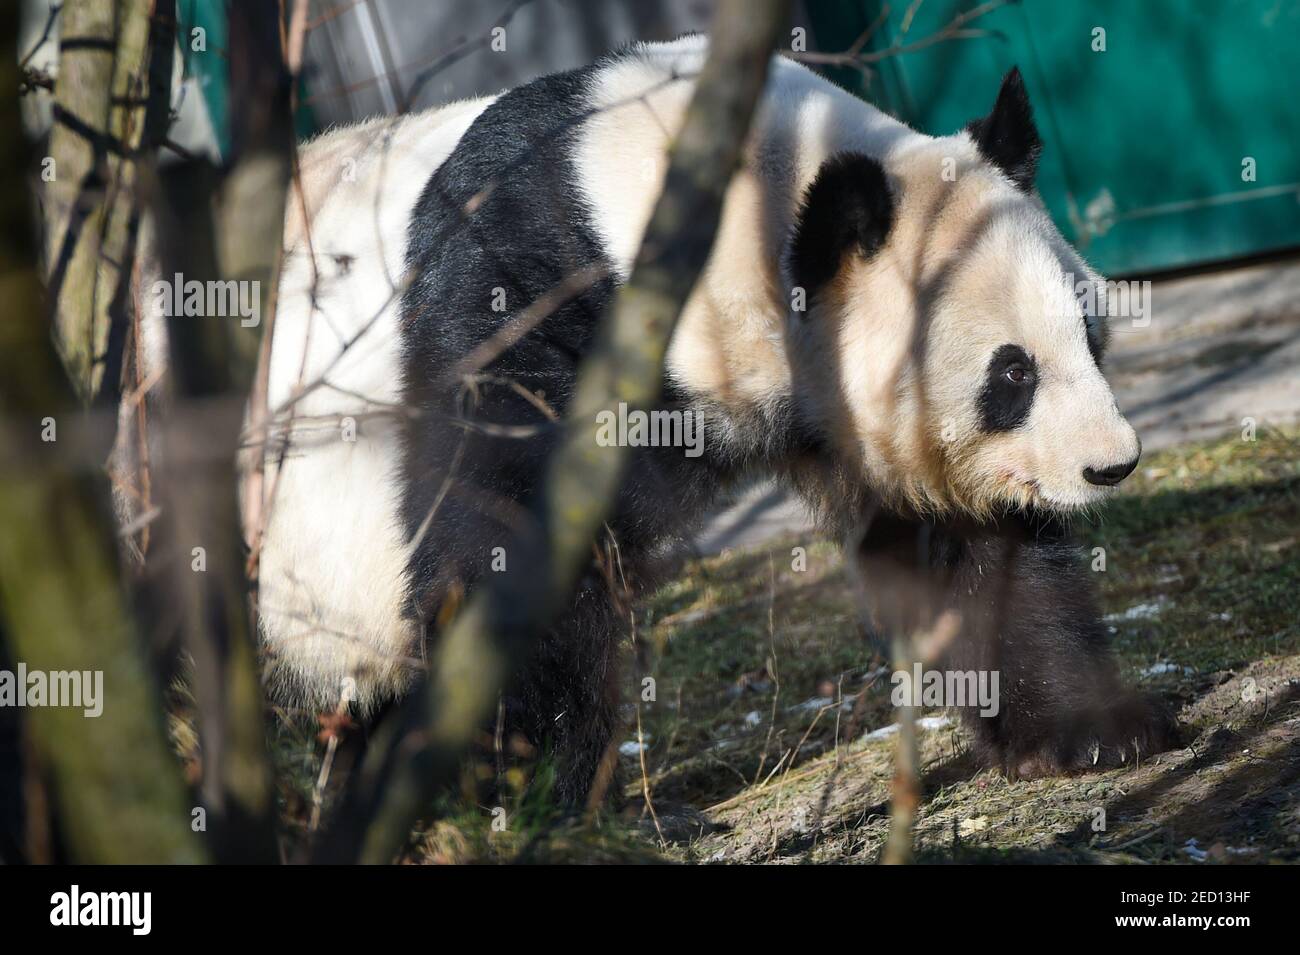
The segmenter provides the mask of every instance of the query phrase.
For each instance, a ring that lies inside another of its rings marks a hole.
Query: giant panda
[[[711,253],[676,328],[666,360],[660,409],[694,413],[705,438],[698,458],[677,447],[639,447],[608,525],[623,581],[640,588],[729,486],[761,474],[794,488],[829,532],[844,536],[868,510],[885,515],[878,528],[931,528],[932,567],[976,618],[997,602],[1007,617],[958,649],[958,658],[1009,667],[1014,676],[996,725],[972,721],[980,757],[1016,776],[1068,771],[1168,745],[1173,726],[1160,707],[1123,689],[1064,527],[1071,515],[1098,504],[1137,464],[1141,446],[1103,378],[1104,309],[1084,310],[1077,289],[1100,279],[1060,235],[1032,191],[1040,144],[1020,74],[1008,73],[989,114],[948,137],[923,136],[788,58],[775,55]],[[693,35],[670,42],[633,44],[580,69],[543,77],[499,95],[329,132],[302,150],[302,185],[290,206],[270,370],[270,404],[277,414],[265,455],[270,513],[261,549],[261,623],[270,685],[287,703],[332,710],[342,697],[364,715],[401,696],[420,675],[428,646],[457,605],[489,573],[537,574],[509,562],[510,540],[536,513],[546,458],[602,314],[630,274],[708,43]],[[594,560],[567,612],[551,626],[504,694],[509,724],[554,757],[561,800],[582,802],[619,726],[618,653],[622,621],[610,578]],[[554,308],[519,334],[515,330],[531,303],[548,296]]]

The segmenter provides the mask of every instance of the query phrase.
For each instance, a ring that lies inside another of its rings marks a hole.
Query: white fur
[[[364,704],[399,691],[409,677],[418,642],[414,627],[404,616],[406,547],[398,519],[398,421],[393,413],[399,401],[398,316],[411,211],[428,180],[490,100],[480,99],[398,119],[381,119],[327,133],[302,149],[302,178],[309,214],[305,223],[297,197],[291,193],[269,381],[269,405],[278,412],[268,451],[266,484],[270,517],[262,549],[260,602],[270,681],[289,697],[316,708],[336,706],[345,676],[357,680],[356,697]],[[276,470],[281,438],[291,440],[282,465]],[[355,424],[355,442],[343,438],[349,417]]]

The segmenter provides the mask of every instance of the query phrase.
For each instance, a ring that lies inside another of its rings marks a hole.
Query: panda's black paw
[[[1021,780],[1134,766],[1150,756],[1180,746],[1183,739],[1182,728],[1167,704],[1154,695],[1131,692],[1097,712],[1076,714],[1063,721],[1059,730],[1026,746],[1009,745],[999,754],[1001,766],[1007,778]]]

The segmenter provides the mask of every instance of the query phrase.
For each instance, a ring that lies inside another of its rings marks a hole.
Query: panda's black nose
[[[1083,477],[1091,484],[1101,486],[1112,486],[1118,483],[1131,474],[1138,464],[1139,457],[1135,457],[1130,461],[1102,469],[1094,469],[1086,466],[1083,470]]]

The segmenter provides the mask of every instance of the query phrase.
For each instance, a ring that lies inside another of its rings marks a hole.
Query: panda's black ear
[[[884,169],[878,160],[859,153],[840,153],[826,160],[804,195],[790,249],[791,279],[810,297],[836,274],[846,253],[868,258],[885,242],[893,222],[894,204]]]
[[[1005,76],[993,108],[988,116],[970,122],[965,128],[986,160],[999,168],[1024,192],[1032,191],[1042,144],[1032,116],[1032,110],[1019,68],[1013,67]]]

